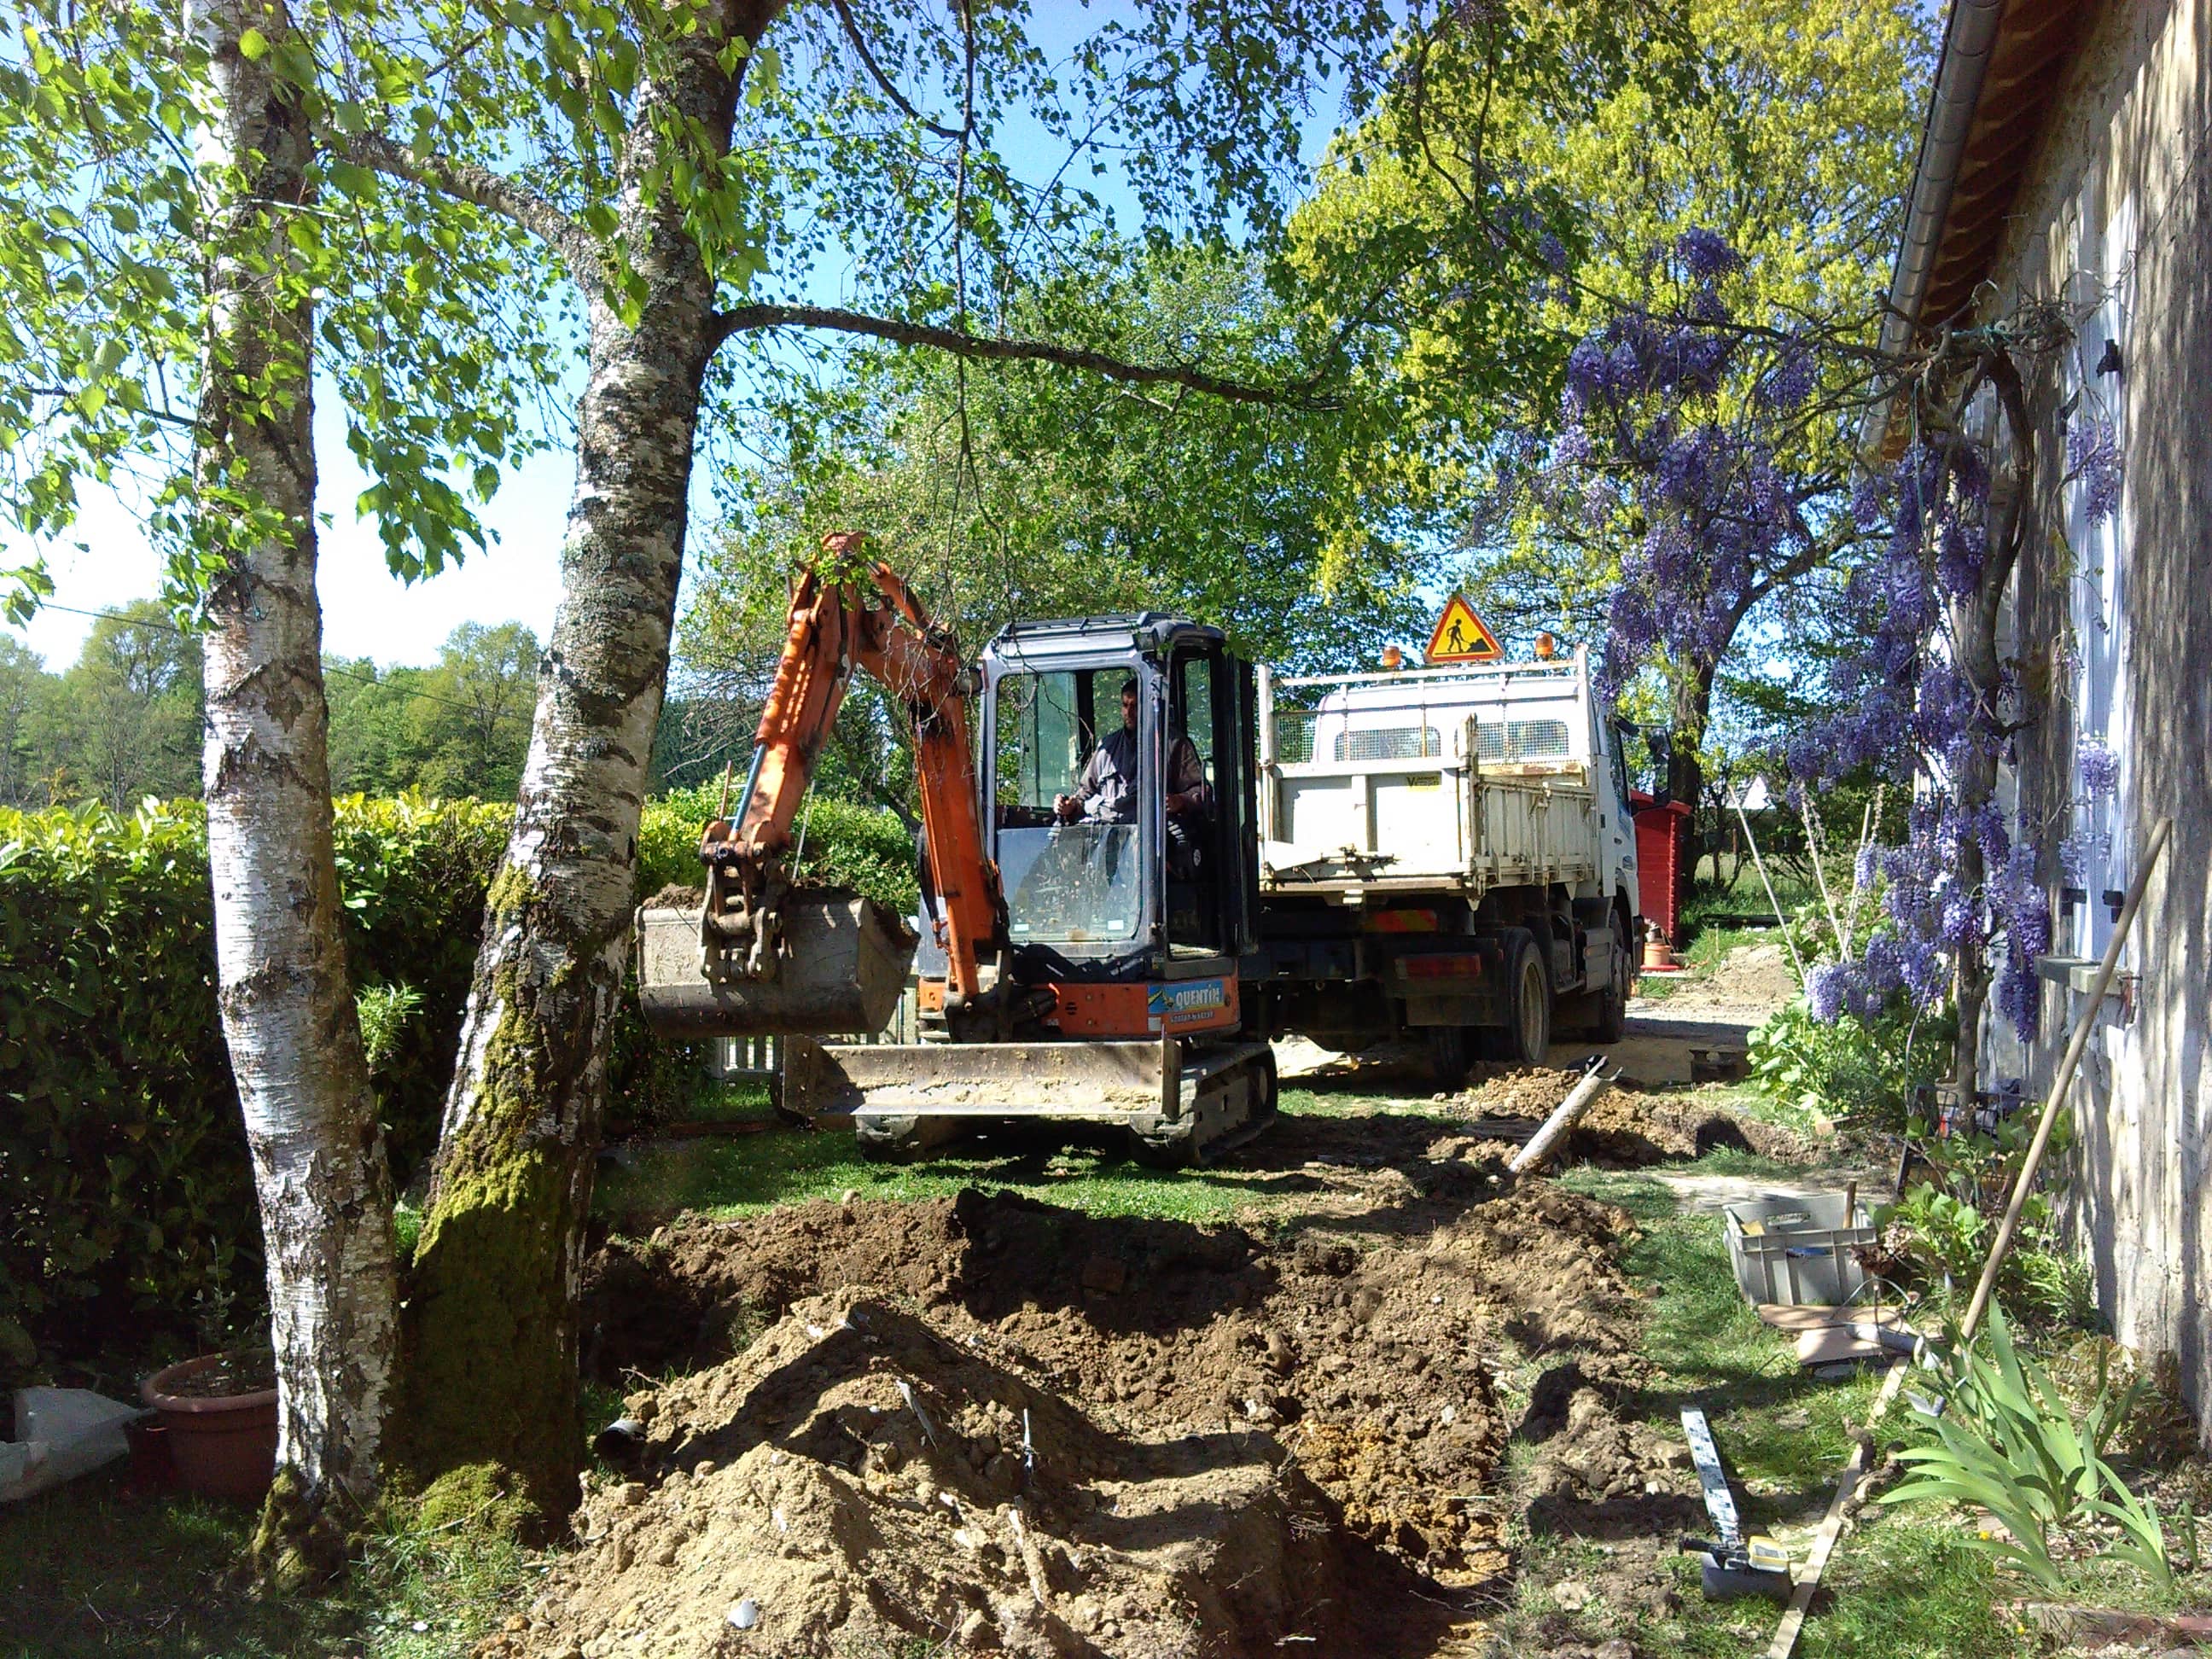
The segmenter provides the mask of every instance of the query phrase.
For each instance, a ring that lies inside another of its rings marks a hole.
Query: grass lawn
[[[255,1512],[243,1506],[131,1493],[118,1465],[0,1512],[0,1659],[92,1659],[92,1656],[148,1656],[158,1659],[304,1659],[308,1656],[345,1656],[347,1659],[457,1659],[527,1595],[533,1573],[526,1551],[463,1528],[416,1531],[386,1525],[370,1536],[361,1566],[332,1596],[269,1599],[247,1595],[231,1577],[251,1539]]]
[[[120,1474],[108,1471],[0,1514],[0,1659],[63,1659],[128,1653],[203,1659],[342,1655],[352,1659],[457,1659],[531,1595],[538,1561],[521,1547],[462,1529],[392,1522],[371,1538],[363,1565],[336,1595],[320,1601],[265,1601],[245,1595],[228,1577],[251,1535],[248,1510],[129,1493]],[[1802,1553],[1875,1392],[1875,1378],[1824,1383],[1800,1374],[1784,1340],[1761,1325],[1735,1290],[1717,1216],[1679,1213],[1670,1188],[1641,1172],[1573,1168],[1561,1184],[1626,1207],[1641,1224],[1623,1267],[1653,1291],[1643,1347],[1659,1368],[1619,1409],[1675,1437],[1682,1404],[1702,1403],[1731,1468],[1747,1522]],[[1162,1172],[1133,1163],[1120,1144],[993,1148],[901,1167],[863,1162],[849,1134],[776,1126],[756,1133],[631,1146],[600,1169],[599,1212],[617,1231],[634,1233],[685,1210],[731,1217],[854,1189],[872,1197],[918,1200],[986,1182],[1089,1212],[1201,1221],[1233,1218],[1261,1226],[1296,1214],[1279,1192],[1282,1164]],[[2040,1650],[2008,1624],[1996,1604],[2009,1594],[1949,1509],[1867,1510],[1829,1565],[1823,1598],[1797,1649],[1808,1659],[1978,1659]],[[1706,1603],[1692,1557],[1666,1558],[1680,1608],[1661,1617],[1595,1601],[1570,1618],[1580,1641],[1628,1635],[1646,1659],[1737,1655],[1763,1648],[1779,1615],[1765,1602]],[[1517,1601],[1492,1624],[1504,1653],[1557,1644],[1561,1614],[1550,1588],[1570,1577],[1601,1581],[1613,1545],[1594,1538],[1531,1534],[1516,1519]],[[1382,1107],[1397,1115],[1426,1115],[1425,1098],[1381,1099],[1323,1085],[1284,1091],[1286,1114],[1328,1119]],[[2081,1594],[2104,1605],[2154,1605],[2142,1589],[2109,1571],[2081,1579]],[[1702,1174],[1800,1175],[1746,1154],[1720,1152],[1682,1169]],[[1500,1381],[1511,1411],[1520,1376],[1510,1364]],[[1522,1468],[1530,1449],[1516,1447],[1502,1478]],[[1893,1442],[1911,1428],[1901,1413],[1889,1425]],[[757,1110],[758,1103],[732,1102],[733,1115]]]
[[[1063,1139],[1060,1125],[1034,1144],[977,1146],[909,1164],[876,1164],[862,1159],[849,1130],[809,1130],[779,1123],[752,1133],[641,1143],[617,1149],[601,1163],[593,1206],[617,1232],[635,1235],[686,1211],[722,1219],[854,1191],[867,1198],[907,1200],[948,1196],[971,1184],[1003,1188],[1085,1212],[1200,1222],[1246,1216],[1257,1220],[1283,1203],[1267,1191],[1279,1171],[1227,1167],[1159,1170],[1135,1163],[1118,1135],[1088,1143]],[[1364,1097],[1286,1086],[1280,1093],[1285,1113],[1345,1115],[1374,1103]]]
[[[1729,1467],[1747,1526],[1776,1536],[1802,1559],[1878,1384],[1872,1372],[1848,1382],[1824,1382],[1799,1371],[1785,1340],[1763,1326],[1735,1287],[1719,1217],[1679,1213],[1666,1187],[1638,1175],[1584,1169],[1565,1171],[1561,1184],[1622,1206],[1638,1218],[1643,1231],[1624,1256],[1625,1268],[1654,1291],[1645,1350],[1662,1368],[1622,1409],[1677,1436],[1680,1406],[1702,1404]],[[1998,1577],[1987,1557],[1966,1543],[1962,1517],[1946,1505],[1866,1508],[1829,1561],[1820,1597],[1796,1650],[1807,1659],[1982,1659],[2045,1651],[2041,1640],[2015,1630],[1997,1604],[2008,1597],[2044,1595]],[[1632,1625],[1595,1604],[1583,1618],[1588,1639],[1627,1633],[1651,1659],[1743,1654],[1770,1639],[1779,1612],[1762,1602],[1708,1603],[1700,1592],[1694,1557],[1679,1556],[1671,1566],[1682,1603],[1677,1614]],[[1602,1572],[1602,1549],[1584,1540],[1523,1536],[1521,1602],[1503,1627],[1556,1612],[1547,1587],[1565,1577]],[[2174,1604],[2122,1569],[2092,1567],[2080,1573],[2072,1599],[2104,1606],[2163,1608]],[[1913,1421],[1900,1407],[1886,1422],[1885,1443],[1895,1445],[1914,1432]]]

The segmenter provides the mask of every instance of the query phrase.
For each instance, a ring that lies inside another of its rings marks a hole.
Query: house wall
[[[2014,635],[2032,681],[2049,680],[2042,720],[2020,738],[2015,799],[2044,849],[2043,873],[2054,895],[2069,884],[2056,847],[2071,831],[2088,845],[2087,905],[2057,908],[2055,949],[2096,955],[2111,928],[2101,892],[2126,886],[2151,825],[2171,813],[2176,836],[2147,899],[2123,967],[2139,975],[2131,1020],[2107,1004],[2072,1092],[2078,1143],[2069,1158],[2071,1211],[2117,1336],[2138,1348],[2171,1351],[2201,1420],[2212,1400],[2212,1226],[2208,1226],[2206,1124],[2212,1109],[2212,0],[2109,0],[2087,36],[2024,183],[1983,309],[2001,315],[2027,296],[2068,298],[2081,325],[2071,360],[2047,365],[2033,386],[2041,481],[2014,602]],[[2095,532],[2084,523],[2079,484],[2065,483],[2064,403],[2079,393],[2074,419],[2102,404],[2122,424],[2126,480],[2118,519]],[[2047,1085],[2081,1002],[2080,992],[2045,983],[2039,1037],[2027,1048],[1993,1030],[1990,1048],[1999,1074],[2025,1075],[2035,1097]],[[2119,798],[2096,814],[2079,804],[2077,747],[2086,738],[2106,738],[2123,760]],[[2121,375],[2094,374],[2106,331],[2119,344]]]

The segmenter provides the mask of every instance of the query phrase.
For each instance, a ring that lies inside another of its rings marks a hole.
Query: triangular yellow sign
[[[1495,660],[1503,657],[1504,651],[1492,633],[1461,593],[1452,593],[1437,622],[1425,654],[1425,662],[1432,664]]]

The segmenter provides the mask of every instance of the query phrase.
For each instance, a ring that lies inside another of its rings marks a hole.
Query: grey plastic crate
[[[1727,1236],[1731,1261],[1740,1289],[1753,1304],[1841,1305],[1851,1301],[1866,1276],[1851,1251],[1855,1246],[1873,1246],[1878,1236],[1862,1205],[1847,1216],[1844,1194],[1784,1196],[1726,1206]]]

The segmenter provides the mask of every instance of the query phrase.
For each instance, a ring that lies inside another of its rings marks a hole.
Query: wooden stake
[[[1753,833],[1751,829],[1741,798],[1735,803],[1736,811],[1764,886],[1802,985],[1806,979],[1806,970],[1768,875]]]
[[[1802,816],[1808,835],[1808,850],[1817,886],[1837,940],[1839,960],[1850,953],[1841,919],[1825,878],[1823,836],[1811,793],[1808,789],[1801,794]]]
[[[1815,1536],[1803,1569],[1796,1583],[1787,1610],[1766,1652],[1766,1659],[1790,1659],[1826,1566],[1839,1538],[1847,1508],[1865,1476],[1868,1454],[1875,1428],[1895,1398],[1910,1364],[1901,1358],[1893,1362],[1873,1406],[1866,1425],[1840,1475],[1824,1521]]]
[[[1971,1341],[1985,1312],[2002,1264],[2012,1247],[2019,1219],[2104,998],[2117,972],[2119,955],[2135,921],[2148,883],[2170,839],[2173,819],[2164,816],[2154,827],[2111,936],[2068,1046],[2048,1091],[2036,1129],[1999,1230],[1955,1340],[1961,1349]]]

